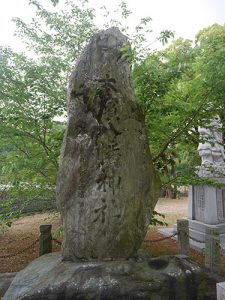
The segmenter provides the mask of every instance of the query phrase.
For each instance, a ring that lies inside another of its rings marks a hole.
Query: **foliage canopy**
[[[16,216],[29,203],[45,199],[52,203],[54,196],[55,183],[59,153],[65,125],[61,120],[66,117],[66,89],[68,77],[79,54],[92,34],[98,30],[95,24],[95,11],[87,5],[86,1],[75,2],[67,0],[63,10],[54,9],[49,11],[36,0],[29,0],[30,4],[36,7],[36,16],[29,25],[16,17],[17,34],[27,46],[32,55],[16,53],[9,48],[0,48],[0,153],[1,198],[8,199],[0,204],[7,207],[5,218]],[[146,34],[151,34],[150,25],[151,18],[143,18],[130,36],[132,47],[124,48],[124,55],[132,66],[132,79],[137,99],[144,113],[154,162],[165,186],[172,188],[176,192],[176,186],[199,181],[194,172],[194,167],[200,163],[196,151],[199,139],[198,126],[208,124],[213,115],[219,114],[224,128],[225,122],[224,104],[225,94],[224,80],[225,76],[225,26],[215,24],[199,32],[194,45],[191,40],[177,39],[168,47],[160,51],[150,51],[146,45]],[[110,21],[103,26],[117,25],[124,33],[128,30],[120,21],[110,20],[109,13],[103,8],[105,15]],[[158,40],[165,44],[174,33],[167,30],[160,34]],[[121,18],[128,18],[131,13],[123,1],[120,5]],[[51,0],[52,5],[56,8],[60,1]],[[18,200],[24,205],[17,209]]]

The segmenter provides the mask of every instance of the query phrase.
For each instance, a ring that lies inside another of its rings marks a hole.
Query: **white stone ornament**
[[[190,239],[191,246],[194,248],[201,249],[205,247],[203,241],[206,241],[206,230],[218,230],[220,244],[223,249],[225,248],[225,188],[221,187],[211,186],[204,184],[202,185],[196,185],[190,186],[189,191],[188,211],[189,231],[190,237],[196,239],[194,240]],[[208,128],[199,127],[199,132],[201,140],[198,147],[198,151],[201,158],[201,166],[198,167],[196,173],[200,178],[211,179],[220,184],[225,184],[225,164],[224,159],[225,159],[221,129],[222,127],[219,116],[215,116],[211,121]],[[209,255],[209,263],[212,264]],[[199,243],[195,241],[202,241]]]
[[[198,150],[199,154],[201,158],[201,167],[198,168],[197,173],[200,177],[212,177],[210,176],[221,177],[225,172],[225,161],[224,163],[225,158],[224,149],[222,145],[223,139],[222,141],[222,136],[221,129],[222,127],[219,116],[215,116],[210,123],[209,128],[198,127],[198,130],[201,138],[201,142],[199,143]]]

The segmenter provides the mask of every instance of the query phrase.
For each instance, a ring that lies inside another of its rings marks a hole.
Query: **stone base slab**
[[[215,228],[217,229],[219,233],[220,245],[223,251],[224,249],[225,251],[225,223],[222,223],[215,225],[204,224],[204,223],[194,220],[189,220],[189,232],[190,236],[200,241],[205,241],[205,232],[206,228]],[[201,247],[199,248],[204,248],[204,244],[201,243]],[[192,243],[195,241],[191,240],[189,241]]]
[[[217,300],[224,300],[225,298],[225,282],[219,282],[221,283],[217,283],[216,287],[217,293]]]
[[[62,300],[70,300],[74,299],[87,300],[102,299],[106,300],[131,299],[139,300],[137,299],[184,300],[203,300],[205,292],[205,277],[201,268],[189,261],[187,257],[183,256],[164,256],[156,258],[151,258],[145,254],[138,258],[126,260],[102,261],[80,261],[74,262],[62,261],[60,253],[50,253],[42,256],[32,262],[23,270],[17,274],[5,295],[3,300],[48,300],[53,299]]]
[[[206,227],[214,228],[218,229],[219,234],[222,236],[224,235],[225,231],[225,223],[221,223],[214,225],[208,224],[195,220],[190,220],[189,218],[189,230],[194,230],[202,233],[205,234],[205,231]],[[225,243],[225,240],[224,241]]]
[[[225,224],[212,225],[204,224],[201,222],[193,220],[189,220],[189,235],[195,239],[200,241],[201,242],[197,242],[191,239],[189,239],[190,247],[198,251],[203,251],[205,248],[205,243],[200,243],[205,241],[205,228],[207,227],[214,228],[218,228],[220,240],[220,246],[223,252],[225,252],[225,234],[222,232],[225,232],[223,228]],[[169,236],[176,232],[177,230],[177,226],[176,223],[173,227],[169,228],[162,228],[158,229],[159,232],[165,236]],[[177,236],[176,236],[172,239],[177,240]]]

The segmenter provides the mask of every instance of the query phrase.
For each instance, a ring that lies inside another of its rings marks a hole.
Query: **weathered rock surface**
[[[0,298],[3,297],[3,296],[7,290],[14,278],[16,274],[17,273],[0,273]]]
[[[198,300],[203,299],[205,291],[205,285],[203,273],[200,268],[189,261],[181,257],[162,257],[140,261],[130,260],[107,261],[103,262],[96,261],[78,262],[61,261],[59,253],[50,253],[42,256],[29,264],[29,266],[17,274],[5,295],[4,300],[71,300],[75,299],[86,300],[96,299],[109,300],[129,299],[174,300]]]
[[[63,219],[64,233],[63,254],[64,260],[74,260],[78,258],[90,259],[95,258],[125,258],[132,257],[136,252],[144,238],[152,211],[156,202],[159,183],[154,172],[144,125],[144,119],[134,99],[134,93],[130,84],[130,69],[127,63],[121,56],[121,47],[127,42],[127,38],[114,27],[93,36],[80,58],[70,79],[68,91],[68,123],[61,152],[57,189],[57,200]]]

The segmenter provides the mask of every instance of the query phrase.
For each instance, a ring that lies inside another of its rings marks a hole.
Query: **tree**
[[[2,164],[0,169],[1,185],[4,191],[4,199],[6,199],[5,186],[8,191],[8,199],[0,204],[6,207],[6,219],[11,215],[19,215],[21,211],[28,203],[45,199],[54,201],[54,194],[59,152],[65,125],[56,121],[61,117],[66,115],[66,89],[68,77],[75,62],[86,42],[97,29],[94,23],[94,10],[85,5],[85,1],[76,4],[72,1],[65,1],[65,9],[49,11],[36,0],[29,0],[30,4],[36,7],[36,16],[29,25],[16,17],[17,34],[27,46],[30,51],[30,55],[14,53],[11,49],[0,48],[0,97],[1,115],[0,134],[1,140],[0,157]],[[144,41],[143,25],[147,24],[151,19],[142,19],[135,33],[135,42]],[[123,1],[120,5],[121,16],[127,18],[130,13]],[[120,22],[111,19],[110,23],[123,27]],[[51,0],[55,7],[59,1]],[[18,200],[22,202],[19,210],[17,204]],[[138,48],[136,45],[136,53]]]
[[[54,197],[54,193],[58,159],[65,124],[58,121],[59,117],[66,116],[66,89],[68,77],[75,62],[86,42],[97,29],[94,23],[95,13],[93,9],[86,6],[86,0],[77,5],[72,1],[67,0],[63,11],[57,10],[49,11],[36,0],[29,0],[30,4],[36,6],[36,16],[29,25],[19,19],[15,19],[17,26],[17,34],[24,42],[30,50],[31,55],[14,53],[10,48],[0,48],[0,105],[1,109],[0,118],[0,159],[2,163],[0,168],[1,184],[3,188],[5,198],[5,187],[10,197],[3,204],[16,212],[14,202],[21,198],[24,207],[28,202],[43,198],[52,201]],[[195,177],[194,168],[200,162],[196,150],[199,139],[198,126],[207,123],[218,110],[224,124],[224,90],[223,81],[225,69],[224,63],[221,59],[224,55],[224,26],[214,25],[201,31],[197,37],[195,46],[191,41],[180,39],[171,44],[168,48],[162,51],[152,52],[143,46],[146,42],[146,32],[150,34],[149,23],[151,18],[143,18],[130,37],[132,46],[126,45],[120,50],[133,67],[132,78],[137,98],[146,118],[146,126],[155,165],[160,173],[164,183],[176,191],[176,186],[199,180]],[[121,16],[125,18],[129,17],[130,12],[123,1],[120,6]],[[163,31],[158,39],[165,43],[173,33],[169,31]],[[112,19],[110,23],[118,26],[126,33],[127,28],[120,22]],[[51,0],[54,7],[59,1]]]
[[[165,50],[152,53],[141,63],[136,65],[133,73],[133,77],[137,98],[146,116],[146,126],[148,131],[150,143],[150,147],[154,157],[155,166],[161,171],[163,181],[166,185],[173,186],[199,181],[195,174],[195,166],[200,163],[196,150],[199,141],[198,126],[209,126],[212,116],[219,113],[222,119],[224,114],[224,87],[222,83],[222,79],[224,75],[224,64],[219,62],[224,55],[224,26],[215,25],[203,30],[198,34],[195,47],[191,41],[179,39],[175,41]]]
[[[209,104],[208,111],[210,111],[212,116],[216,114],[219,114],[223,124],[223,128],[225,125],[225,88],[224,84],[225,72],[225,62],[223,58],[225,57],[225,26],[215,24],[211,26],[200,31],[197,36],[196,43],[196,48],[198,52],[198,57],[196,61],[195,67],[195,71],[198,75],[198,81],[201,86],[202,94],[203,98],[206,94],[209,99]],[[225,134],[224,136],[224,143],[225,141]],[[224,129],[223,132],[224,135]]]
[[[51,193],[54,188],[55,180],[55,176],[57,169],[57,158],[59,154],[59,145],[61,144],[63,129],[61,125],[54,121],[54,117],[62,108],[62,97],[64,97],[64,91],[56,90],[54,86],[57,86],[59,78],[49,71],[48,66],[39,65],[33,61],[27,59],[25,56],[14,53],[8,49],[1,49],[0,54],[0,82],[1,90],[0,94],[1,100],[1,122],[0,133],[2,149],[1,154],[1,161],[3,162],[1,170],[1,184],[10,184],[10,193],[16,201],[23,198],[23,205],[21,209],[26,206],[29,199],[42,198],[53,199]],[[15,209],[14,205],[11,210]]]
[[[69,1],[69,11],[55,12],[49,12],[36,1],[29,2],[37,8],[37,17],[29,24],[25,24],[21,19],[15,19],[17,26],[17,33],[28,46],[35,60],[24,54],[15,53],[9,48],[0,48],[0,104],[1,110],[0,139],[1,143],[0,158],[2,162],[0,172],[2,189],[6,198],[5,189],[6,185],[8,192],[8,201],[1,202],[3,209],[6,213],[3,218],[7,219],[11,216],[15,217],[31,202],[46,199],[45,204],[51,207],[55,197],[54,193],[56,176],[58,167],[58,158],[65,125],[57,121],[59,116],[65,115],[66,107],[66,88],[69,74],[76,59],[88,38],[95,32],[96,28],[93,22],[93,10],[81,8]]]

